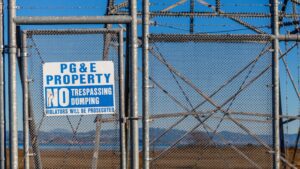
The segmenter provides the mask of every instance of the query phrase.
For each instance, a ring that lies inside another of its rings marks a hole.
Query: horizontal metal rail
[[[278,40],[283,41],[295,41],[300,42],[300,34],[288,34],[284,35],[280,35],[278,36]]]
[[[52,29],[42,30],[27,30],[23,32],[25,32],[29,35],[48,35],[65,34],[69,35],[76,34],[88,34],[105,33],[113,33],[117,34],[121,32],[119,31],[124,31],[124,29],[123,29],[118,28],[114,29],[98,28],[96,29],[56,29],[50,30]]]
[[[276,38],[276,37],[272,35],[266,34],[151,34],[150,37],[150,42],[268,42]],[[300,41],[300,35],[293,34],[295,35],[279,35],[277,38],[281,41]]]
[[[197,42],[267,42],[272,40],[272,36],[267,34],[242,34],[244,35],[238,34],[151,34],[150,37],[150,42],[188,42],[192,41]]]
[[[247,122],[265,123],[270,123],[272,122],[271,119],[261,120],[254,119],[250,119],[234,118],[237,120]],[[113,118],[102,118],[101,121],[101,123],[110,123],[114,122],[119,121],[119,119]],[[225,120],[230,120],[229,118],[225,117],[217,116],[213,116],[215,117],[210,117],[210,119],[221,119],[223,118]],[[157,117],[151,118],[150,116],[149,120],[154,120],[163,118],[167,118],[167,117]],[[137,118],[140,120],[143,118],[140,116]],[[203,115],[201,116],[206,117],[209,115],[204,116]],[[168,119],[169,118],[171,117],[168,117]],[[180,116],[179,114],[178,116]]]
[[[192,16],[197,17],[231,17],[250,18],[270,18],[272,14],[268,13],[250,13],[240,12],[232,13],[228,12],[224,13],[208,12],[194,12],[192,13],[188,11],[173,12],[169,11],[151,11],[150,14],[151,17],[188,17]],[[281,16],[287,18],[292,18],[293,16],[298,17],[300,17],[300,14],[283,14],[279,16]],[[128,12],[126,11],[119,11],[113,14],[120,15],[128,15]],[[143,15],[139,12],[138,15],[139,16]]]
[[[261,113],[251,112],[231,112],[232,115],[239,115],[239,120],[248,121],[265,122],[271,120],[272,120],[272,114]],[[165,118],[179,117],[182,116],[193,116],[197,115],[205,117],[211,113],[211,111],[207,112],[183,112],[169,113],[159,114],[153,115],[148,118],[151,120]],[[284,119],[299,120],[300,120],[300,116],[280,116],[280,118]],[[114,122],[119,120],[120,119],[112,118],[102,118],[101,121],[103,123],[110,122]],[[243,116],[250,116],[255,117],[266,118],[266,120],[245,119],[241,117]],[[138,119],[142,119],[141,115],[140,117],[139,115]],[[214,117],[217,118],[219,117]],[[94,122],[96,122],[95,120]]]
[[[65,24],[122,24],[131,23],[132,19],[131,16],[33,16],[35,17],[27,16],[18,16],[13,19],[13,21],[18,25],[36,25]]]

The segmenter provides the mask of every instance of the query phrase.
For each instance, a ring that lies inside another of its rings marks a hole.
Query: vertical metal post
[[[96,120],[95,124],[96,122],[96,127],[95,142],[93,155],[92,164],[92,169],[97,169],[98,159],[99,149],[100,143],[100,139],[101,123],[102,123],[101,120],[102,119],[101,115],[98,115],[96,119],[94,120]]]
[[[190,14],[191,12],[190,21],[190,33],[193,34],[194,32],[194,15],[195,5],[195,1],[194,0],[190,0]]]
[[[4,95],[4,50],[3,23],[3,0],[0,0],[0,49],[1,47],[0,56],[0,161],[1,159],[0,169],[5,169],[6,167],[6,162],[5,158],[6,150],[5,141],[6,143],[5,136],[5,122]]]
[[[279,119],[280,127],[280,154],[285,158],[286,158],[285,145],[284,129],[284,125],[283,120],[282,118]],[[280,90],[279,92],[279,112],[280,118],[283,114],[282,109],[282,101],[281,97],[282,95]],[[282,168],[286,169],[286,165],[284,162]],[[279,88],[280,89],[280,85]]]
[[[220,12],[220,8],[221,4],[220,0],[216,0],[216,12],[219,13]]]
[[[17,117],[17,97],[16,76],[16,68],[17,58],[16,53],[17,49],[16,32],[16,25],[13,20],[13,19],[16,15],[16,0],[8,0],[8,10],[9,10],[8,14],[9,20],[8,18],[9,26],[8,24],[9,35],[9,66],[9,102],[10,124],[10,168],[13,169],[18,169],[18,138]]]
[[[137,53],[137,44],[138,46],[137,39],[137,0],[130,0],[130,12],[132,19],[131,26],[130,39],[131,37],[130,50],[130,57],[130,68],[131,66],[130,73],[130,120],[131,120],[130,124],[130,128],[131,138],[130,136],[131,144],[131,169],[138,169],[139,167],[139,149],[138,128],[138,85],[137,66],[138,62]]]
[[[107,60],[109,56],[107,55],[109,55],[109,51],[111,40],[111,33],[108,32],[104,34],[104,45],[103,56],[103,60]],[[106,15],[110,15],[114,4],[114,0],[108,0],[107,5]],[[112,24],[105,24],[105,28],[110,29],[112,29]]]
[[[101,123],[102,116],[98,114],[95,120],[96,125],[95,142],[94,150],[93,154],[92,169],[96,169],[97,168],[98,158],[100,144],[101,130]],[[109,59],[109,51],[111,40],[111,33],[107,32],[103,34],[104,38],[104,48],[103,53],[102,60],[105,60],[104,61]],[[107,8],[107,15],[109,12],[111,2],[109,0]],[[111,24],[107,24],[106,27],[107,29],[111,29],[112,27],[112,25]]]
[[[127,168],[126,161],[126,140],[125,127],[126,129],[125,123],[126,119],[125,114],[125,103],[124,80],[124,52],[123,35],[123,31],[122,29],[119,33],[119,57],[119,112],[120,136],[120,143],[121,161],[121,169],[125,169]]]
[[[29,152],[29,134],[30,134],[33,152],[34,156],[35,168],[38,169],[42,169],[41,155],[40,154],[38,138],[36,130],[34,117],[32,111],[32,102],[30,98],[29,82],[28,77],[28,68],[27,39],[27,35],[26,31],[23,31],[21,35],[22,49],[22,66],[18,63],[19,67],[20,73],[22,76],[21,81],[23,89],[23,124],[24,136],[23,135],[24,142],[23,140],[24,148],[24,168],[28,167],[29,168],[30,167]]]
[[[276,37],[273,41],[273,46],[272,65],[272,74],[273,90],[272,94],[273,98],[273,134],[274,138],[273,139],[274,152],[273,161],[273,168],[275,169],[279,169],[280,167],[280,130],[279,117],[280,119],[279,112],[279,61],[279,42],[278,38],[279,32],[279,25],[278,4],[278,0],[273,0],[271,1],[272,7],[271,11],[272,13],[272,21],[271,19],[272,27],[272,34]]]
[[[34,116],[33,114],[32,101],[30,97],[30,90],[28,90],[29,102],[28,108],[29,108],[28,114],[29,126],[31,141],[33,152],[34,153],[35,169],[42,169],[42,164],[40,151],[39,146],[39,142],[37,133],[36,129]]]
[[[143,27],[142,25],[143,30],[142,31],[143,35],[142,36],[143,43],[142,47],[143,63],[142,67],[143,69],[143,80],[142,84],[143,88],[143,96],[142,94],[143,102],[143,123],[142,121],[143,127],[143,169],[149,169],[149,118],[149,105],[148,107],[149,101],[149,94],[148,90],[149,84],[149,67],[148,63],[149,55],[148,57],[149,42],[148,37],[149,39],[149,0],[143,0],[142,22]]]
[[[129,73],[130,67],[129,63],[130,53],[130,38],[130,26],[128,23],[126,26],[126,54],[125,73],[125,94],[124,94],[126,99],[125,100],[125,118],[128,119],[129,119],[130,105],[130,100],[131,100],[129,96],[130,91],[129,90],[130,82]],[[130,120],[126,120],[125,123],[125,127],[126,147],[126,162],[127,166],[125,167],[129,168],[130,152],[130,132],[129,128],[130,124]]]
[[[21,41],[22,49],[21,47],[22,59],[22,66],[23,92],[23,144],[24,164],[24,169],[29,169],[29,127],[28,116],[29,106],[28,87],[28,76],[27,53],[26,33],[22,32],[21,35]]]

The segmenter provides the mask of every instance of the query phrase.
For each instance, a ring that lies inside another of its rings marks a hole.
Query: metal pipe
[[[298,97],[298,101],[300,101],[300,92],[299,94],[298,88],[294,80],[292,74],[291,76],[291,72],[288,66],[288,64],[286,60],[284,59],[286,58],[282,58],[282,62],[284,63],[285,69],[290,81],[291,82],[294,89],[295,93],[297,96]]]
[[[6,133],[5,128],[5,112],[4,105],[5,107],[4,100],[4,45],[3,20],[3,0],[0,0],[0,43],[0,50],[1,48],[0,55],[0,161],[1,159],[0,169],[5,169],[6,167],[6,158],[5,160],[6,154],[6,146],[5,141],[6,143],[5,136]]]
[[[29,96],[30,96],[29,84],[28,77],[28,66],[27,41],[28,31],[23,31],[21,35],[22,49],[22,67],[18,63],[19,67],[20,73],[22,76],[21,81],[23,89],[23,109],[24,113],[23,117],[24,122],[23,125],[24,135],[24,150],[27,150],[23,153],[25,154],[24,166],[26,166],[30,167],[29,152],[29,135],[30,133],[31,142],[34,155],[35,168],[38,169],[42,169],[41,155],[40,155],[38,137],[36,130],[34,118],[32,111],[32,102]]]
[[[125,90],[124,81],[124,50],[123,35],[123,31],[120,31],[119,34],[119,50],[118,48],[119,54],[119,112],[120,136],[120,142],[121,162],[121,169],[125,169],[127,168],[126,153],[127,155],[126,148],[126,125],[125,127],[126,124],[125,119],[126,121],[125,112],[125,93],[124,88]]]
[[[295,34],[281,35],[273,36],[275,35],[265,34],[151,34],[150,37],[150,41],[153,42],[187,42],[191,41],[200,42],[267,42],[272,40],[277,39],[280,41],[296,41],[300,42],[300,35]]]
[[[103,56],[103,60],[107,60],[109,56],[108,57],[109,53],[109,49],[110,47],[111,37],[112,35],[109,33],[105,33],[104,36],[104,45]],[[106,16],[110,16],[110,13],[112,12],[110,12],[113,7],[114,1],[112,0],[108,0],[107,3],[106,12]],[[105,28],[109,30],[110,29],[112,29],[112,24],[105,24]]]
[[[215,0],[216,4],[216,12],[219,13],[220,13],[221,4],[220,0]]]
[[[118,52],[119,58],[118,56],[119,62],[119,73],[118,71],[119,77],[119,116],[120,134],[120,146],[121,158],[121,169],[126,169],[126,143],[125,124],[125,109],[124,86],[124,51],[123,34],[123,30],[121,30],[118,35],[119,35],[119,45]]]
[[[110,42],[111,44],[112,38],[112,34],[110,33],[105,33],[104,36],[104,43],[103,56],[103,60],[108,60],[109,56]],[[112,24],[106,24],[106,28],[108,29],[112,29]]]
[[[159,119],[167,118],[180,117],[184,116],[184,119],[182,118],[181,117],[180,121],[176,121],[173,125],[167,128],[166,130],[170,131],[173,128],[182,122],[185,118],[189,116],[198,116],[205,117],[209,115],[216,110],[211,110],[213,111],[205,112],[199,112],[185,113],[185,115],[179,112],[179,114],[175,113],[170,114],[154,115],[149,117],[149,120],[152,121]],[[262,117],[261,118],[256,120],[255,117],[253,119],[247,118],[249,119],[245,118],[241,117],[242,118],[234,118],[240,121],[248,122],[267,123],[271,123],[272,121],[271,117],[269,118],[270,117],[266,115],[259,116],[259,115],[256,117]],[[101,121],[103,123],[112,123],[119,122],[120,120],[113,117],[111,118],[102,118]],[[154,143],[166,134],[168,134],[164,132],[159,135],[159,136],[152,140],[151,141],[149,144],[150,145]],[[221,116],[215,116],[210,118],[218,119],[231,120],[228,118],[224,117],[224,118]],[[237,114],[234,112],[229,112],[232,114]],[[139,116],[139,119],[142,119],[142,116]],[[267,117],[266,118],[262,118],[263,116]]]
[[[101,127],[102,122],[101,121],[102,118],[101,115],[99,115],[95,118],[97,119],[96,124],[95,142],[92,161],[92,167],[90,168],[94,169],[97,169],[98,160],[99,152],[100,143]]]
[[[143,112],[143,123],[142,121],[143,127],[143,169],[149,169],[149,162],[150,158],[149,153],[149,105],[149,93],[148,89],[149,85],[149,37],[149,21],[150,17],[149,12],[149,0],[143,0],[143,15],[142,19],[143,23],[142,32],[143,33],[142,38],[143,43],[142,46],[142,51],[143,65],[142,63],[143,80],[142,84],[143,90],[142,98]]]
[[[273,37],[272,35],[264,34],[150,34],[150,42],[188,42],[192,41],[199,42],[269,42]]]
[[[125,95],[124,93],[125,101],[125,119],[126,117],[125,125],[126,147],[126,160],[127,168],[129,168],[130,152],[130,120],[128,120],[130,115],[130,99],[131,101],[130,94],[130,89],[129,91],[130,85],[130,63],[130,52],[131,54],[130,47],[130,38],[126,38],[126,54],[125,73]],[[130,26],[128,23],[126,26],[126,37],[130,37]]]
[[[284,131],[284,125],[282,116],[283,112],[282,103],[282,93],[280,89],[279,98],[280,98],[279,102],[279,106],[280,120],[279,118],[280,126],[280,151],[281,157],[282,155],[285,159],[287,156],[286,151]],[[282,168],[284,168],[285,169],[286,167],[285,163],[283,163]],[[279,49],[280,53],[281,54],[282,54],[280,50]],[[273,123],[273,119],[271,122]],[[284,58],[281,59],[284,60]]]
[[[13,20],[15,24],[22,25],[39,25],[60,24],[112,24],[117,23],[122,24],[131,23],[132,19],[132,17],[128,16],[42,16],[44,17],[37,16],[31,17],[33,16],[17,16],[19,17],[12,16]]]
[[[194,32],[194,15],[191,15],[190,18],[190,33],[193,34]],[[191,14],[194,14],[195,10],[195,0],[190,0],[190,10]]]
[[[130,68],[131,66],[130,73],[130,109],[130,128],[131,138],[130,136],[131,144],[131,160],[130,158],[131,165],[131,169],[138,169],[139,167],[139,149],[138,128],[138,78],[137,73],[138,75],[137,68],[138,61],[137,54],[137,45],[138,47],[137,38],[137,0],[130,0],[130,14],[132,19],[131,26],[130,39],[131,37],[130,50],[131,57],[130,60]]]
[[[184,4],[187,0],[178,0],[177,2],[161,10],[163,12],[170,11],[170,10],[175,8],[179,6],[180,5]]]
[[[263,13],[245,12],[223,12],[219,13],[215,12],[199,12],[195,11],[194,13],[190,13],[190,11],[182,11],[178,12],[172,11],[151,11],[150,14],[151,17],[189,17],[192,15],[195,17],[230,17],[249,18],[270,18],[272,14],[268,13]],[[287,14],[282,14],[278,15],[281,16],[285,18],[289,18],[298,17],[300,16],[300,14],[294,14],[291,13]],[[126,11],[119,11],[114,13],[114,14],[119,15],[128,15],[128,12]],[[141,12],[138,12],[138,16],[142,16]]]
[[[279,129],[280,125],[279,121],[280,117],[279,112],[279,41],[277,37],[278,37],[279,33],[279,25],[278,4],[278,0],[272,0],[271,11],[273,14],[271,19],[272,27],[272,34],[276,37],[273,41],[272,46],[273,44],[273,50],[274,50],[272,54],[273,59],[272,60],[272,79],[273,87],[272,94],[273,102],[272,106],[273,116],[273,146],[274,150],[273,161],[273,168],[275,169],[279,169],[280,167],[280,131]]]
[[[70,35],[78,34],[82,35],[83,34],[97,34],[110,33],[115,34],[119,33],[122,29],[116,28],[112,29],[100,28],[96,28],[94,29],[49,29],[45,30],[41,29],[31,30],[26,30],[27,34],[30,35],[34,34],[35,35],[58,35],[56,34],[63,35]]]
[[[280,41],[295,41],[300,42],[300,35],[298,34],[288,34],[284,35],[277,35],[277,39]]]
[[[16,49],[17,51],[16,30],[16,25],[13,19],[16,15],[16,0],[8,0],[8,10],[9,8],[8,15],[8,20],[9,24],[8,26],[9,36],[8,41],[9,39],[9,102],[10,124],[10,168],[13,169],[18,169],[18,138],[17,117],[17,91],[16,72],[17,54]]]
[[[32,103],[29,96],[30,96],[29,84],[28,77],[28,69],[27,56],[28,58],[26,42],[27,36],[28,31],[23,31],[21,35],[22,49],[22,66],[18,63],[20,72],[21,76],[22,74],[21,82],[23,89],[23,109],[24,113],[23,117],[24,123],[23,122],[24,137],[23,135],[24,143],[24,167],[26,166],[30,167],[29,154],[29,134],[30,134],[35,163],[35,168],[38,169],[42,169],[41,157],[39,149],[39,145],[35,125],[35,123],[32,111]],[[30,129],[30,133],[29,132]]]
[[[28,109],[29,107],[29,115],[28,113],[29,121],[30,138],[31,140],[32,148],[34,155],[34,159],[35,169],[41,169],[43,168],[42,165],[41,155],[39,147],[39,141],[37,132],[35,124],[35,117],[34,119],[32,100],[30,97],[30,89],[28,92],[29,99],[28,103],[29,101]]]
[[[27,33],[23,32],[20,34],[21,38],[21,43],[22,47],[21,49],[22,55],[21,60],[22,58],[22,67],[23,95],[23,134],[24,132],[23,139],[23,145],[24,163],[24,169],[29,169],[29,129],[28,114],[29,109],[28,104],[29,106],[28,97],[28,74],[27,55],[27,41],[26,34]]]

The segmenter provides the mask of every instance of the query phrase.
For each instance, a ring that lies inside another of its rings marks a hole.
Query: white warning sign
[[[111,114],[115,112],[114,66],[112,61],[94,61],[90,62],[50,62],[44,63],[43,68],[44,111],[47,116],[76,115],[101,114]]]

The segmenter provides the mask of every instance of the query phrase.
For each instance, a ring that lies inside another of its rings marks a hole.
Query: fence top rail
[[[110,33],[117,34],[124,30],[120,28],[109,29],[103,28],[99,28],[95,29],[54,29],[36,30],[24,30],[22,31],[28,35],[53,35],[76,34],[91,34],[106,33]]]
[[[190,16],[197,17],[231,17],[250,18],[269,18],[271,17],[271,13],[267,13],[249,12],[225,12],[221,13],[211,12],[202,12],[194,11],[196,12],[184,11],[177,12],[175,11],[150,11],[149,15],[153,17],[192,17]],[[291,14],[293,13],[286,13],[284,14],[279,14],[280,17],[288,18],[299,17],[300,15],[299,13]],[[129,15],[129,13],[128,11],[120,10],[116,12],[115,15]],[[142,16],[142,12],[138,12],[137,14],[138,16]]]
[[[133,19],[129,16],[18,16],[13,19],[14,22],[18,25],[50,25],[69,24],[124,24],[122,23],[127,24],[131,22],[132,20]]]
[[[263,34],[151,34],[149,38],[150,42],[268,42],[272,40],[273,39],[273,35]]]
[[[150,43],[159,42],[175,42],[173,43],[180,42],[218,42],[241,43],[254,42],[263,43],[270,42],[276,38],[280,41],[293,41],[300,42],[300,35],[296,34],[292,34],[282,35],[275,36],[270,34],[150,34],[149,37],[149,41]]]

